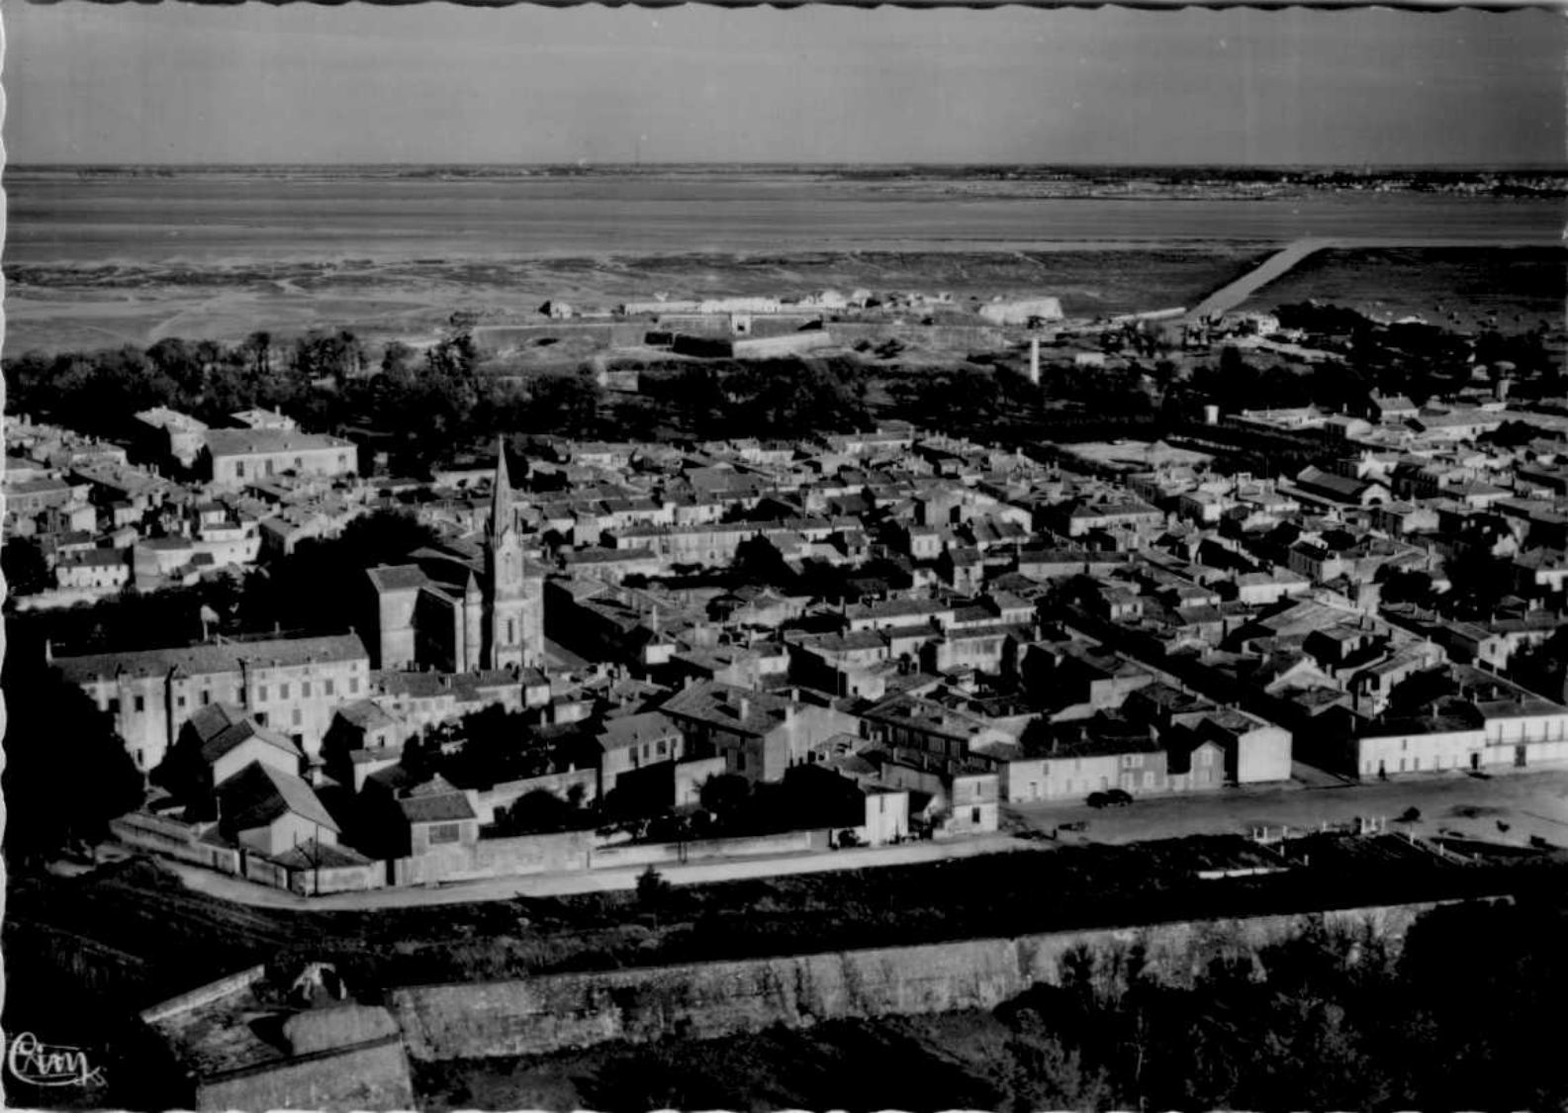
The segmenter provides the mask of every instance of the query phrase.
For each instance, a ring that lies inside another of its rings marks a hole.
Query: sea
[[[31,171],[7,169],[6,264],[87,267],[109,264],[220,266],[257,262],[321,260],[395,261],[802,251],[930,250],[1124,243],[1285,242],[1305,237],[1411,243],[1560,244],[1562,201],[1402,193],[1346,192],[1257,199],[990,196],[943,181],[919,184],[766,174],[552,176],[479,178],[304,173],[291,175],[230,173],[134,175]]]

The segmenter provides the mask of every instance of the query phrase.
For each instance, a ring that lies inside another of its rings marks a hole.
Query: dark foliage
[[[141,804],[144,785],[107,713],[100,712],[81,689],[67,682],[59,671],[30,657],[8,656],[3,674],[6,705],[4,791],[7,810],[5,852],[8,861],[55,854],[69,843],[94,841],[107,836],[107,821]]]

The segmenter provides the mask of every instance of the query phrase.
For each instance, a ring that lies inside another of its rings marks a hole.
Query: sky
[[[1549,11],[1478,12],[1171,10],[745,8],[472,8],[432,2],[402,6],[102,4],[5,5],[5,144],[10,162],[287,163],[658,161],[1336,164],[1563,164],[1568,20]]]

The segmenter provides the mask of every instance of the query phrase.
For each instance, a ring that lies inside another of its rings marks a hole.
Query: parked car
[[[1122,806],[1129,805],[1133,800],[1133,796],[1125,790],[1120,788],[1112,788],[1103,793],[1105,805],[1110,806]]]
[[[1107,792],[1096,791],[1090,793],[1087,797],[1086,802],[1088,806],[1095,809],[1099,809],[1105,807],[1108,803]]]

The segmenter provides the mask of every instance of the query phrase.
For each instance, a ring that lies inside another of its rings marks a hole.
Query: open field
[[[1268,257],[1270,245],[1247,242],[1189,246],[1065,245],[1054,248],[977,250],[563,257],[504,260],[343,261],[304,263],[233,261],[198,268],[183,264],[15,265],[8,269],[6,355],[149,345],[160,337],[236,341],[259,329],[287,338],[315,329],[349,329],[374,344],[397,338],[416,343],[434,338],[456,309],[476,310],[483,326],[503,334],[508,328],[550,325],[537,308],[555,298],[580,307],[611,306],[664,291],[673,297],[799,294],[820,289],[950,291],[958,298],[1047,293],[1058,295],[1068,316],[1088,317],[1194,305]],[[1568,250],[1551,247],[1477,247],[1325,248],[1251,295],[1242,308],[1260,310],[1311,299],[1348,305],[1381,319],[1412,314],[1474,330],[1493,318],[1506,331],[1561,321],[1568,294]]]
[[[545,323],[537,308],[554,298],[582,307],[608,306],[665,292],[674,297],[801,294],[825,288],[953,292],[958,297],[1050,292],[1059,296],[1068,315],[1091,316],[1187,305],[1242,273],[1268,253],[1265,245],[1224,244],[1191,248],[1106,246],[1006,251],[831,252],[774,254],[565,257],[503,261],[450,260],[312,263],[233,262],[198,268],[174,264],[71,266],[15,265],[9,271],[6,353],[65,351],[149,343],[163,336],[234,341],[257,329],[288,337],[315,328],[347,328],[371,340],[428,338],[459,308],[476,310],[487,327]]]
[[[1382,320],[1417,314],[1432,323],[1476,329],[1493,317],[1506,332],[1533,327],[1541,320],[1560,327],[1568,299],[1568,249],[1561,247],[1450,247],[1327,248],[1310,256],[1284,276],[1258,290],[1244,303],[1244,309],[1263,310],[1311,299],[1347,306]]]

